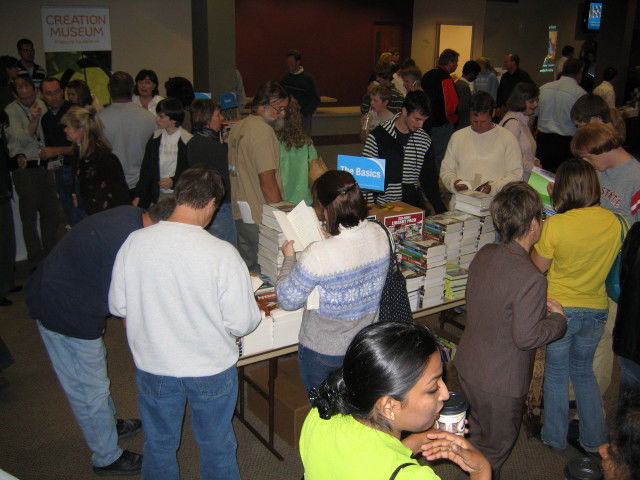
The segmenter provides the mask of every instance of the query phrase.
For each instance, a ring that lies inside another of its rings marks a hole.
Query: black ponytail
[[[317,408],[321,418],[328,419],[337,414],[350,415],[384,427],[384,420],[373,412],[374,405],[379,398],[388,395],[401,402],[423,373],[430,355],[437,351],[437,344],[430,330],[424,325],[399,322],[384,322],[374,324],[366,327],[358,333],[347,349],[342,368],[332,373],[321,385],[310,392],[310,399],[313,406]]]

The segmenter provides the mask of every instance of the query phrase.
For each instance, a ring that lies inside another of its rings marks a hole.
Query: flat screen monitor
[[[602,15],[603,3],[591,1],[592,2],[588,2],[588,7],[586,21],[586,29],[589,31],[598,31],[600,30]]]

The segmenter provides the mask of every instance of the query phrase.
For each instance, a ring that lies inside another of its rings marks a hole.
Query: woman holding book
[[[584,160],[571,159],[564,162],[558,169],[552,192],[552,200],[557,213],[544,222],[541,236],[532,253],[532,260],[542,272],[548,271],[548,296],[563,304],[567,321],[567,331],[563,337],[547,346],[544,380],[544,402],[545,416],[541,436],[544,444],[560,450],[566,447],[568,430],[569,378],[574,387],[580,424],[579,446],[588,452],[597,452],[599,447],[606,442],[607,436],[601,397],[592,367],[595,350],[603,333],[608,311],[608,303],[605,280],[620,249],[622,222],[626,221],[600,206],[600,185],[594,168]]]
[[[411,455],[420,454],[430,461],[447,458],[468,473],[471,480],[487,480],[491,478],[491,468],[485,457],[464,437],[431,429],[449,395],[442,378],[443,369],[437,344],[432,334],[425,325],[391,322],[384,322],[368,326],[358,333],[347,350],[343,366],[327,378],[318,389],[314,389],[312,399],[314,407],[309,413],[303,425],[299,447],[307,480],[328,479],[370,480],[411,479],[435,480],[439,478],[430,466],[421,465]],[[402,432],[413,432],[402,437]]]
[[[333,371],[341,367],[347,347],[358,331],[377,320],[381,294],[388,268],[390,248],[386,232],[378,225],[367,220],[367,206],[360,189],[352,175],[344,171],[331,170],[325,173],[313,185],[314,198],[325,223],[326,238],[310,245],[296,256],[292,241],[286,241],[283,246],[284,261],[276,286],[277,296],[281,307],[286,310],[295,310],[305,306],[308,297],[317,286],[319,291],[319,308],[312,310],[305,308],[299,338],[299,349],[298,353],[301,375],[307,391],[318,385]]]

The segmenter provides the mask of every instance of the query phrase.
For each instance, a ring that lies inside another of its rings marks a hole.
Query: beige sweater
[[[474,132],[470,126],[457,131],[451,137],[441,166],[440,177],[447,189],[452,192],[456,192],[453,183],[459,179],[469,183],[474,188],[483,183],[491,181],[491,195],[495,195],[506,183],[522,179],[523,172],[520,147],[513,134],[504,128],[496,125],[490,130],[481,134]]]

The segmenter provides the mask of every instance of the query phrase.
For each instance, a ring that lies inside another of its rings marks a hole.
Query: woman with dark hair
[[[132,98],[132,102],[137,105],[148,110],[155,115],[157,104],[165,98],[159,95],[158,84],[159,86],[157,74],[152,70],[144,69],[139,71],[135,78],[134,94]]]
[[[76,175],[80,199],[74,194],[76,206],[84,210],[88,216],[113,207],[130,204],[128,188],[120,161],[112,152],[109,143],[104,137],[101,122],[94,110],[73,105],[62,118],[61,123],[65,124],[65,131],[68,140],[78,147],[78,161]]]
[[[210,99],[196,99],[192,104],[193,136],[187,145],[187,159],[189,168],[198,165],[207,165],[219,172],[223,179],[225,191],[225,195],[221,202],[212,222],[207,228],[210,233],[218,238],[225,240],[235,246],[237,242],[235,225],[232,213],[230,200],[231,196],[230,191],[228,160],[228,144],[222,141],[221,132],[224,120],[219,104]]]
[[[21,69],[18,61],[15,57],[7,56],[0,56],[0,110],[4,111],[4,108],[10,103],[14,101],[15,97],[13,96],[12,83],[18,76]]]
[[[91,92],[87,84],[84,80],[76,79],[69,82],[66,87],[66,92],[68,100],[73,104],[86,108],[94,108],[98,112],[103,109],[103,108],[98,99]]]
[[[605,480],[632,480],[640,478],[640,390],[626,392],[620,396],[619,406],[614,425],[609,436],[609,442],[600,447],[599,452],[602,458],[602,468]]]
[[[283,200],[292,203],[296,204],[303,200],[309,205],[313,204],[309,187],[309,163],[318,156],[312,140],[303,128],[302,116],[299,104],[292,96],[287,108],[282,129],[276,130],[276,135],[280,143],[280,172],[283,189]]]
[[[317,179],[313,186],[314,200],[324,219],[327,239],[309,245],[297,258],[291,241],[285,242],[282,248],[284,261],[276,286],[277,296],[281,307],[286,310],[295,310],[302,307],[313,290],[319,286],[319,309],[311,310],[305,308],[299,338],[299,349],[298,353],[301,375],[308,391],[322,382],[328,374],[342,365],[342,360],[348,345],[358,331],[365,326],[377,321],[381,294],[388,268],[390,248],[386,233],[381,226],[367,220],[367,206],[361,191],[353,176],[345,171],[332,170],[327,172]]]
[[[326,379],[310,396],[314,407],[307,416],[302,429],[299,448],[305,471],[305,480],[327,479],[372,480],[404,479],[439,479],[429,466],[422,466],[411,455],[419,452],[429,461],[446,458],[457,464],[474,480],[491,479],[491,467],[482,454],[464,437],[431,429],[444,403],[450,396],[442,378],[443,370],[438,347],[432,334],[425,325],[390,322],[385,322],[364,327],[355,337],[347,349],[343,365]],[[401,437],[402,432],[411,432],[409,436]]]
[[[168,98],[160,101],[157,106],[156,122],[159,128],[154,133],[147,143],[141,167],[139,180],[135,188],[134,205],[147,209],[151,204],[155,204],[162,196],[169,196],[173,194],[173,187],[178,180],[181,173],[188,168],[187,153],[187,144],[193,135],[181,128],[184,115],[181,102],[173,98]]]
[[[182,128],[190,132],[192,131],[191,105],[195,98],[194,88],[191,82],[187,79],[183,77],[171,77],[164,84],[167,97],[176,98],[182,102],[184,109],[185,116],[182,124]]]
[[[500,122],[500,125],[507,129],[515,136],[518,141],[522,155],[523,173],[523,180],[527,182],[534,166],[541,167],[540,161],[535,157],[536,149],[536,142],[532,132],[532,117],[537,107],[538,103],[539,89],[536,85],[531,83],[522,82],[515,85],[511,95],[507,101],[507,112]]]
[[[571,159],[562,163],[558,169],[552,192],[552,200],[557,213],[545,220],[541,236],[532,253],[532,260],[543,273],[548,271],[548,297],[555,299],[563,306],[567,320],[567,331],[563,337],[547,346],[544,379],[544,423],[541,434],[543,443],[560,450],[566,448],[568,428],[569,380],[573,383],[580,422],[579,446],[587,452],[596,452],[606,440],[606,430],[601,397],[592,366],[596,348],[602,336],[608,313],[608,301],[605,285],[605,280],[621,247],[621,231],[626,220],[599,206],[601,189],[595,169],[585,160]]]

